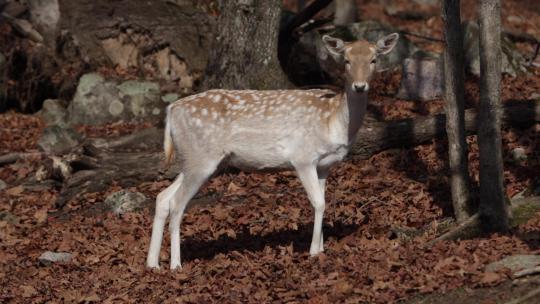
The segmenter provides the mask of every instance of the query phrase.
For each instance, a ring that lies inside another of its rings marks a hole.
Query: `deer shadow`
[[[313,227],[313,222],[300,225],[297,230],[289,230],[278,231],[263,235],[252,234],[246,227],[241,232],[237,232],[236,238],[226,236],[222,236],[215,240],[204,241],[191,238],[184,239],[181,244],[182,261],[192,261],[197,259],[208,260],[212,259],[219,254],[226,254],[235,251],[249,251],[254,252],[261,251],[267,246],[274,248],[287,245],[292,243],[294,252],[303,252],[308,253],[311,242]],[[347,224],[335,222],[333,226],[323,226],[325,240],[332,238],[339,240],[357,231],[359,224]]]

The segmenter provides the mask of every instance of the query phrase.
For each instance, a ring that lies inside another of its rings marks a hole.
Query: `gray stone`
[[[437,99],[443,95],[444,91],[443,66],[441,58],[430,56],[420,55],[409,58],[406,58],[403,63],[402,78],[397,97],[404,99],[426,101]]]
[[[79,82],[74,98],[69,107],[69,122],[72,124],[81,124],[96,125],[123,120],[139,120],[160,121],[164,116],[164,109],[167,104],[161,100],[160,93],[160,86],[156,83],[145,81],[136,81],[132,80],[124,82],[118,85],[115,81],[106,81],[101,75],[94,73],[90,73],[82,76]]]
[[[515,162],[520,162],[525,160],[528,158],[526,152],[524,148],[520,147],[515,147],[517,148],[512,149],[511,153],[513,158]]]
[[[23,15],[23,14],[27,12],[28,8],[25,4],[21,3],[18,1],[9,1],[5,6],[2,12],[12,17],[17,18]]]
[[[50,265],[54,263],[67,263],[71,261],[73,257],[74,256],[70,253],[64,252],[57,252],[47,251],[43,253],[42,253],[38,259],[38,260],[41,264],[46,266]]]
[[[61,154],[69,151],[73,148],[79,144],[80,139],[80,135],[72,129],[68,128],[63,128],[59,126],[55,125],[54,126],[50,126],[44,129],[42,136],[38,139],[38,147],[43,151],[49,154]]]
[[[0,221],[3,221],[8,223],[14,225],[19,223],[19,218],[10,212],[3,210],[5,211],[0,211]]]
[[[479,28],[477,24],[470,22],[464,22],[463,25],[464,45],[466,69],[469,72],[477,76],[481,75],[480,74],[479,40]],[[524,64],[525,62],[523,57],[517,49],[515,45],[504,33],[501,40],[502,54],[502,73],[508,74],[514,77],[526,71]]]
[[[513,273],[520,270],[534,267],[540,264],[540,255],[514,255],[512,256],[508,256],[501,260],[491,263],[486,266],[486,271],[491,272],[499,270],[505,267],[510,269]]]
[[[175,93],[169,93],[161,97],[162,101],[169,104],[174,102],[180,99],[180,95]]]
[[[60,100],[53,99],[49,99],[44,101],[42,108],[36,115],[40,117],[44,121],[47,126],[57,125],[61,127],[67,127],[68,125],[67,121],[68,113],[65,104]]]
[[[56,36],[58,26],[60,19],[60,9],[59,5],[58,0],[34,0],[29,2],[30,19],[32,23],[37,29],[47,40],[48,44],[52,45],[55,43],[54,39]]]
[[[161,109],[165,106],[161,100],[160,95],[160,86],[156,83],[145,81],[137,81],[131,80],[122,83],[118,86],[120,98],[124,104],[134,117],[144,119],[159,116],[160,112],[161,111],[155,112],[155,108]]]
[[[7,19],[16,31],[23,36],[28,38],[36,42],[43,42],[43,37],[33,26],[30,22],[25,19],[7,18]]]
[[[2,190],[6,188],[7,186],[7,185],[4,181],[0,179],[0,190]]]
[[[147,199],[145,195],[141,193],[137,192],[133,192],[122,190],[111,194],[106,198],[105,203],[115,214],[120,215],[125,213],[134,211],[142,209]]]

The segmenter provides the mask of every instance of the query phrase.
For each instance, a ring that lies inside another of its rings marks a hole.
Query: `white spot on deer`
[[[221,95],[217,94],[219,95],[215,95],[212,97],[212,101],[215,103],[218,103],[221,99]]]
[[[207,116],[208,114],[208,110],[207,109],[203,109],[202,108],[201,113],[203,116]]]

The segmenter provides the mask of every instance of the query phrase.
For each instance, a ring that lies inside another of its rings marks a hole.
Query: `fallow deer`
[[[146,263],[148,267],[159,268],[159,255],[166,218],[170,215],[171,252],[170,269],[181,267],[180,250],[180,225],[184,211],[189,201],[208,178],[221,166],[226,165],[245,170],[295,170],[307,192],[309,200],[314,210],[314,224],[310,254],[315,255],[323,251],[323,239],[322,226],[325,207],[325,183],[330,167],[343,159],[347,153],[361,125],[366,111],[369,83],[375,71],[377,58],[390,52],[396,45],[399,35],[394,33],[380,39],[374,44],[365,41],[345,42],[327,35],[323,36],[323,44],[336,63],[344,65],[345,83],[344,92],[338,94],[329,90],[271,90],[267,91],[247,90],[212,90],[183,98],[168,106],[167,111],[164,146],[166,161],[171,162],[175,151],[182,163],[182,169],[175,181],[157,196],[151,240]]]

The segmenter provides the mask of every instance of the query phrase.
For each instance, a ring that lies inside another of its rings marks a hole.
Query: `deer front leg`
[[[310,202],[314,209],[314,226],[311,246],[310,247],[310,254],[313,256],[323,251],[322,234],[322,226],[325,207],[324,195],[319,182],[316,167],[312,164],[307,165],[295,165],[295,168],[300,179],[308,195]]]
[[[330,170],[330,168],[325,167],[323,168],[318,168],[317,171],[319,181],[319,185],[321,190],[323,199],[325,200],[325,198],[326,180],[329,174]],[[324,250],[323,245],[323,241],[324,239],[322,230],[321,228],[321,232],[319,252],[323,252]]]

